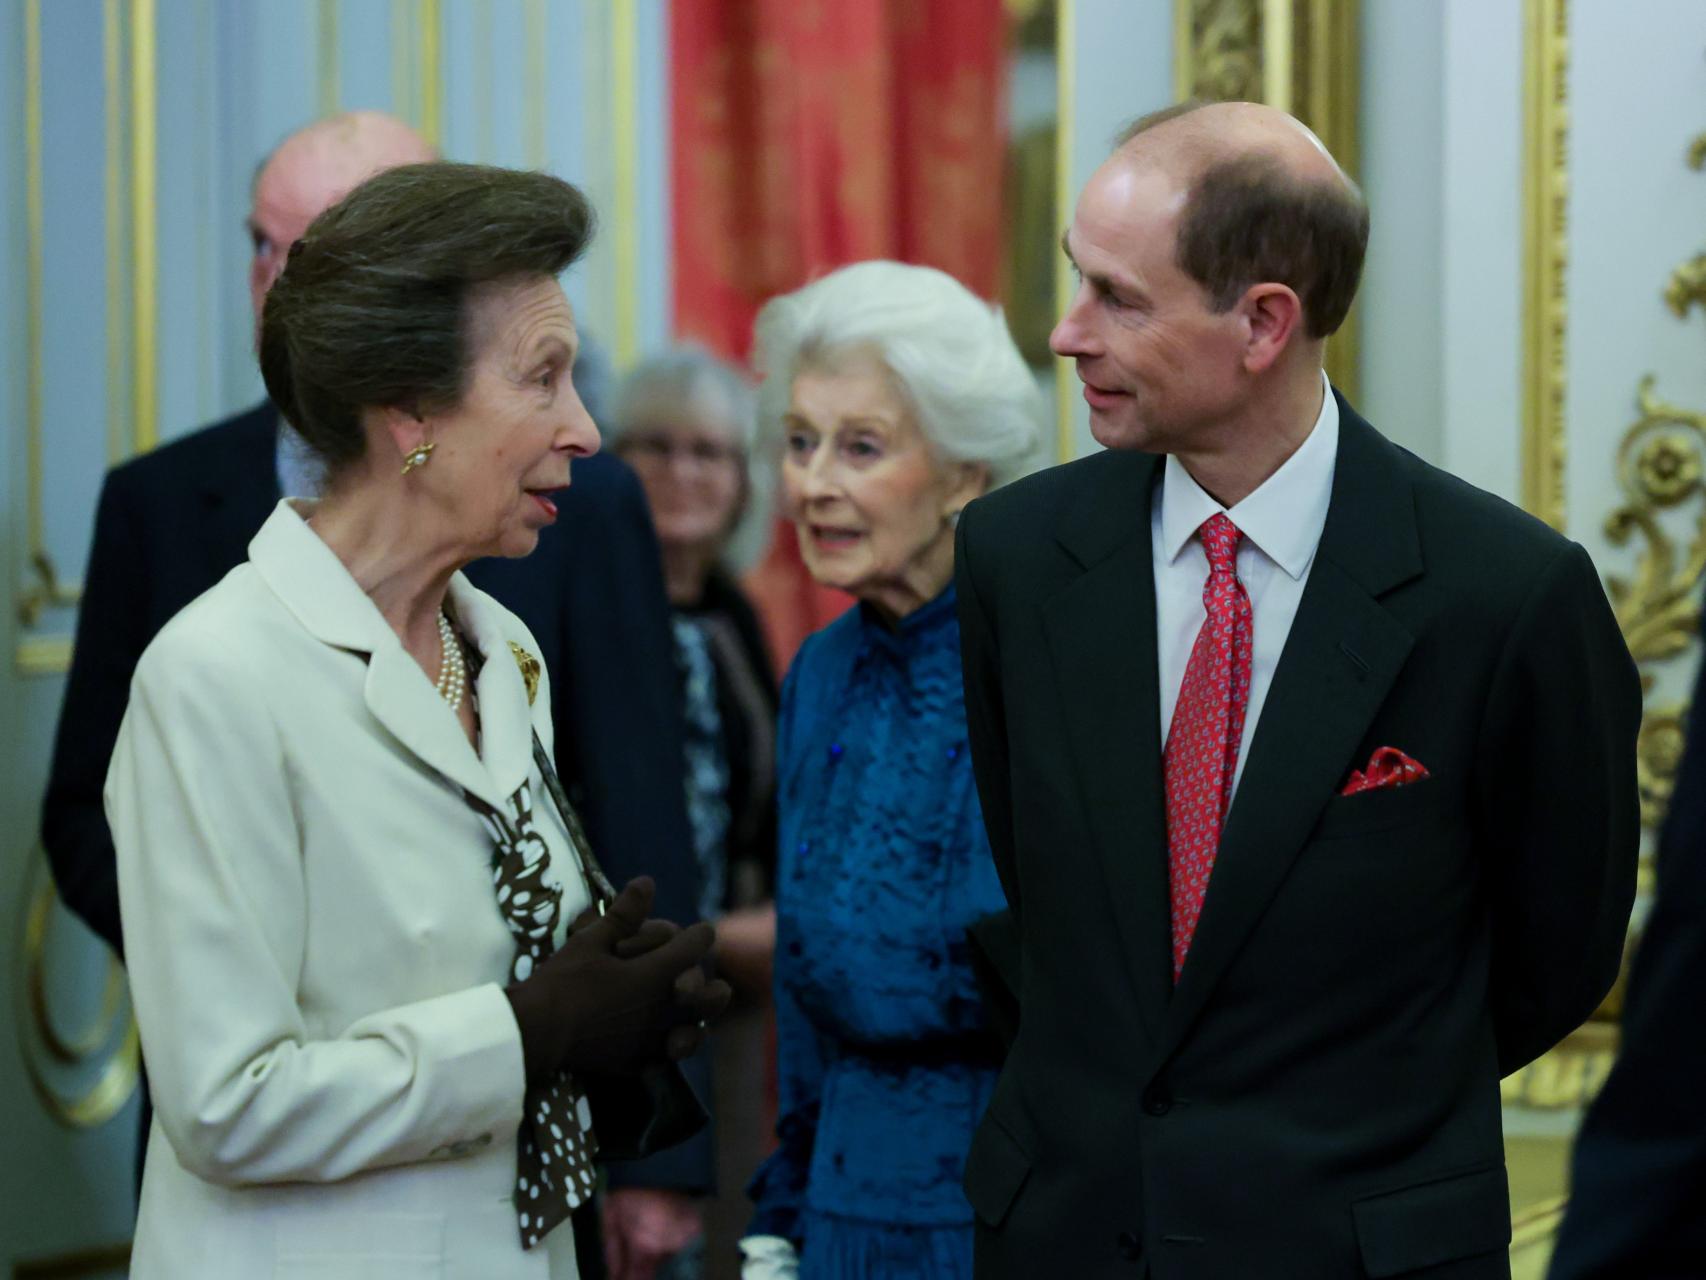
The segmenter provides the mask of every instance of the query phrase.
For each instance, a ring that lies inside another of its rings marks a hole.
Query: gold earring
[[[405,460],[401,473],[406,476],[427,463],[435,447],[434,442],[427,442],[422,444],[405,456]]]

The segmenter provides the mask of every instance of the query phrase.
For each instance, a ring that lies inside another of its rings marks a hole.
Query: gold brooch
[[[539,660],[519,645],[510,642],[510,648],[523,678],[530,706],[535,701],[541,674],[541,668]]]

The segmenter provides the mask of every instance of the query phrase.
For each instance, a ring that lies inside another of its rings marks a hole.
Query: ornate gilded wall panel
[[[1633,574],[1606,576],[1620,624],[1650,695],[1656,685],[1654,668],[1689,654],[1698,635],[1701,590],[1706,566],[1706,412],[1670,403],[1657,394],[1658,376],[1650,372],[1641,378],[1635,393],[1637,419],[1625,430],[1617,454],[1617,478],[1624,500],[1606,519],[1606,535],[1617,546],[1636,545]],[[1643,824],[1656,831],[1663,819],[1681,756],[1687,704],[1684,700],[1649,701],[1637,747]],[[1662,299],[1675,316],[1684,320],[1697,305],[1706,315],[1706,256],[1704,252],[1675,267],[1662,291]],[[1706,167],[1706,133],[1689,146],[1687,161],[1696,171]]]
[[[1359,0],[1175,0],[1175,97],[1261,101],[1290,112],[1310,126],[1353,178],[1359,171]],[[1328,346],[1326,364],[1331,379],[1353,402],[1358,397],[1358,311],[1354,308]]]

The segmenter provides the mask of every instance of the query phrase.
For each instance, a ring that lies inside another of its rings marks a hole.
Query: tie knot
[[[1198,535],[1205,550],[1212,572],[1223,573],[1235,573],[1237,550],[1242,534],[1225,513],[1217,513],[1199,526]]]

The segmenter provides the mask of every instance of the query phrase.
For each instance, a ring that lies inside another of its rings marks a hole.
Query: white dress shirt
[[[1159,728],[1164,746],[1192,649],[1206,615],[1202,597],[1210,566],[1196,530],[1213,515],[1224,512],[1243,535],[1237,555],[1237,573],[1252,607],[1251,691],[1233,779],[1234,792],[1243,772],[1250,743],[1307,581],[1327,517],[1337,454],[1340,415],[1329,383],[1323,373],[1323,404],[1309,436],[1275,473],[1234,507],[1227,509],[1201,488],[1175,456],[1167,458],[1157,501],[1152,501],[1152,553],[1156,596],[1161,715]]]

